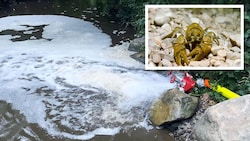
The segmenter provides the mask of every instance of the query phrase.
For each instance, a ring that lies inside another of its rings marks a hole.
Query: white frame
[[[146,5],[145,8],[145,70],[244,70],[244,5]],[[186,66],[168,67],[149,67],[148,64],[148,12],[149,8],[240,8],[241,24],[240,22],[241,27],[240,31],[241,37],[241,63],[240,67],[192,67]]]

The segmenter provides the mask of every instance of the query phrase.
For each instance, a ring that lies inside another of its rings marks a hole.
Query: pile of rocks
[[[198,141],[194,133],[194,127],[197,122],[204,114],[207,109],[212,106],[216,104],[217,103],[213,101],[209,95],[209,94],[205,93],[207,94],[203,94],[200,98],[199,105],[197,111],[192,118],[187,119],[182,121],[175,125],[173,125],[177,127],[173,129],[166,127],[171,130],[171,131],[170,135],[174,137],[176,141]],[[172,124],[171,126],[173,126]]]
[[[148,28],[146,32],[148,32],[148,47],[145,48],[149,51],[147,55],[148,59],[147,65],[150,67],[172,67],[177,66],[174,59],[173,52],[174,54],[172,42],[176,39],[168,38],[162,40],[162,38],[173,31],[177,27],[182,27],[185,31],[187,26],[194,22],[198,23],[204,28],[211,26],[212,31],[217,34],[220,44],[219,46],[214,43],[212,47],[211,52],[207,57],[200,61],[191,61],[189,66],[194,67],[240,67],[241,63],[241,48],[240,19],[240,10],[226,9],[202,9],[198,12],[191,9],[184,9],[154,8],[150,8],[148,12]],[[191,52],[187,48],[187,53]]]
[[[185,94],[177,89],[171,89],[164,93],[160,99],[155,102],[150,110],[149,115],[150,120],[154,125],[167,128],[171,131],[170,135],[174,137],[178,141],[219,141],[223,140],[228,141],[248,141],[250,137],[250,95],[240,96],[242,97],[227,100],[223,102],[219,103],[214,102],[210,97],[209,94],[204,94],[199,98],[199,102],[197,101],[197,97],[193,97],[189,95]]]
[[[215,104],[215,102],[211,99],[209,95],[207,94],[202,95],[199,100],[195,97],[189,95],[182,92],[177,89],[170,89],[162,94],[162,95],[152,106],[149,112],[149,119],[152,123],[153,125],[161,127],[165,127],[171,131],[170,135],[174,137],[177,141],[184,141],[188,140],[191,141],[195,141],[196,138],[193,133],[193,128],[198,119],[202,116],[207,108]]]

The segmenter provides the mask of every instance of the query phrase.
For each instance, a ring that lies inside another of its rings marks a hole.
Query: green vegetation
[[[240,95],[243,95],[250,94],[250,16],[249,18],[250,11],[246,11],[250,9],[250,5],[246,5],[244,15],[245,28],[244,31],[244,42],[245,46],[244,57],[244,70],[242,71],[238,70],[234,71],[200,71],[190,72],[196,76],[194,77],[208,78],[214,83],[220,84],[221,85]],[[200,89],[196,88],[195,93],[200,93],[209,92],[214,99],[218,102],[225,100],[225,98],[219,94],[211,90],[204,89]]]
[[[144,33],[145,17],[144,19],[145,14],[145,10],[144,6],[147,4],[241,4],[245,2],[244,0],[212,0],[204,1],[198,0],[188,1],[186,0],[181,2],[174,0],[148,0],[150,1],[142,0],[109,0],[103,7],[104,14],[112,15],[118,18],[122,23],[127,24],[131,24],[136,28],[138,35],[143,35]],[[204,78],[209,78],[213,83],[217,83],[241,95],[250,94],[250,47],[249,49],[250,43],[250,38],[249,40],[250,34],[250,11],[249,13],[250,5],[245,3],[245,14],[244,12],[245,26],[244,38],[245,44],[245,50],[244,54],[245,58],[245,70],[241,71],[237,70],[237,71],[192,71],[189,72],[197,78],[199,77]],[[201,88],[195,88],[194,93],[198,94],[202,94],[206,92],[210,93],[213,98],[218,102],[225,100],[225,98],[219,94],[208,89],[204,88],[200,89]]]

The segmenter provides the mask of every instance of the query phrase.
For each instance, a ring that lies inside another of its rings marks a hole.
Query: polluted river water
[[[144,71],[144,65],[136,61],[129,57],[133,52],[128,51],[128,42],[111,48],[112,43],[111,38],[93,25],[93,23],[79,19],[66,16],[52,15],[23,15],[21,16],[12,16],[0,18],[0,29],[1,33],[0,37],[1,45],[0,49],[1,53],[0,74],[1,79],[0,84],[1,127],[0,136],[0,140],[87,140],[100,141],[104,140],[117,141],[133,140],[158,141],[173,140],[168,134],[167,130],[158,130],[149,124],[147,116],[147,111],[154,100],[158,97],[166,90],[175,86],[167,83],[169,79],[152,71]]]

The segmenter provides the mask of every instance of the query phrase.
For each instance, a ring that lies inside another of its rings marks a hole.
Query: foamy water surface
[[[147,121],[147,112],[153,100],[160,96],[163,91],[174,87],[167,78],[154,72],[144,71],[144,65],[128,57],[134,52],[127,51],[128,43],[110,48],[111,40],[109,36],[105,34],[90,23],[82,20],[63,16],[44,15],[40,16],[34,15],[32,16],[13,16],[0,18],[0,43],[1,41],[0,50],[0,99],[10,103],[14,109],[19,110],[25,117],[28,123],[35,123],[48,132],[48,134],[55,136],[61,136],[65,138],[85,140],[90,139],[97,135],[113,135],[118,133],[122,130],[128,130],[134,127],[152,128]],[[31,36],[26,40],[13,42],[13,39],[21,38],[26,35],[34,35],[38,32],[42,32],[42,37],[35,36]],[[29,130],[24,130],[30,135],[36,134]],[[38,31],[37,26],[43,26],[42,30]],[[15,31],[23,33],[13,35]],[[5,135],[2,131],[0,137]]]

